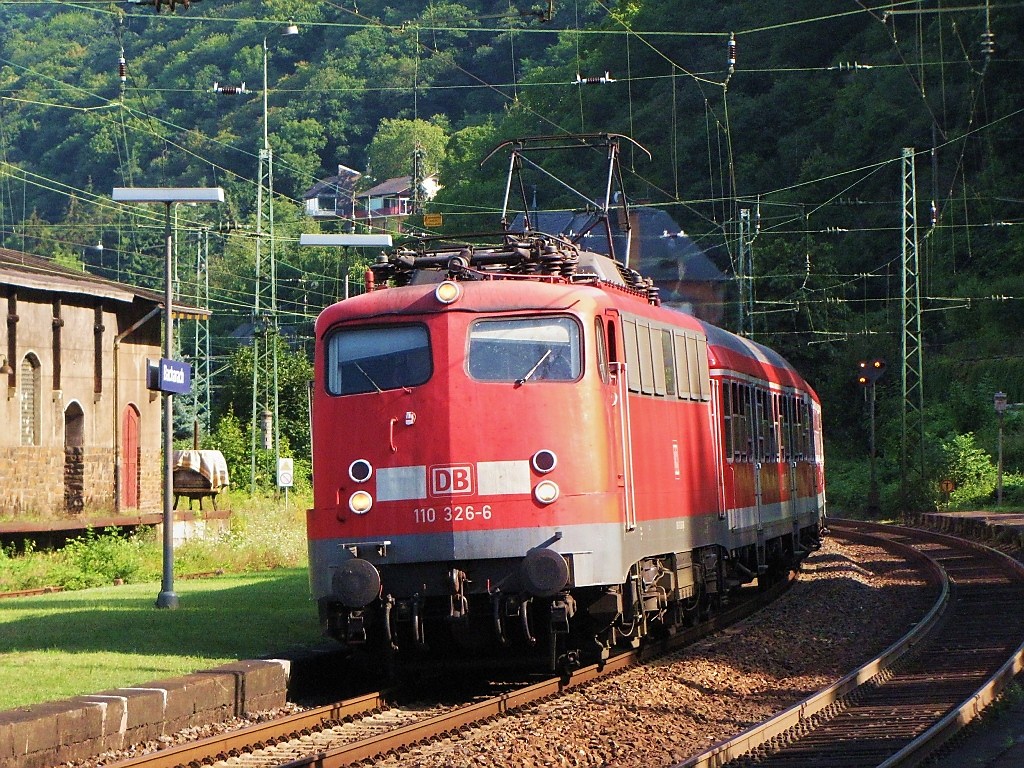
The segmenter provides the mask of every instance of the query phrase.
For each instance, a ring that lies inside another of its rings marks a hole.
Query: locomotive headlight
[[[369,461],[362,459],[357,459],[350,464],[348,471],[350,478],[355,482],[363,483],[369,480],[372,475],[373,469]]]
[[[461,296],[461,287],[455,282],[447,280],[438,285],[434,293],[436,299],[441,303],[446,305],[454,303]]]
[[[543,449],[536,452],[531,459],[531,463],[535,471],[542,474],[545,474],[553,470],[557,464],[557,457],[553,451],[547,449]]]
[[[559,493],[559,488],[557,484],[550,480],[543,480],[534,487],[534,496],[537,502],[545,505],[550,504],[557,500]]]
[[[372,496],[367,491],[359,490],[351,495],[349,501],[349,507],[352,512],[359,515],[365,514],[371,509],[373,502]]]

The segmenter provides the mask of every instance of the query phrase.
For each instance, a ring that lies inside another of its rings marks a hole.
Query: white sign
[[[277,475],[278,480],[277,485],[284,488],[293,486],[294,467],[292,458],[278,458]]]

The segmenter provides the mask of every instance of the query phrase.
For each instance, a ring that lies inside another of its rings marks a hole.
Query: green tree
[[[313,375],[312,364],[303,352],[290,349],[284,339],[277,336],[279,424],[280,433],[296,456],[308,456],[310,449],[309,426],[309,384]],[[218,406],[218,414],[234,413],[242,423],[252,423],[252,398],[253,348],[250,344],[238,348],[232,356],[230,368],[231,376],[226,383],[224,396]],[[282,448],[282,455],[288,455]]]
[[[444,161],[448,138],[448,120],[442,116],[436,116],[429,121],[417,119],[411,120],[385,118],[380,121],[377,131],[367,150],[370,170],[377,180],[412,175],[414,150],[421,149],[424,175],[436,174]]]

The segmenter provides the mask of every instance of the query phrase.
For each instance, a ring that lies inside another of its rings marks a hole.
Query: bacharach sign
[[[147,382],[148,389],[174,394],[187,394],[191,389],[191,367],[188,363],[162,358],[158,362],[148,361]]]

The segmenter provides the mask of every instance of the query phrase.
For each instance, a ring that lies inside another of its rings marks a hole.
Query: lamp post
[[[1003,421],[1005,412],[1007,408],[1007,395],[1003,392],[996,392],[994,396],[994,406],[998,419],[997,462],[997,506],[1001,506],[1003,494]]]
[[[274,453],[275,467],[279,457],[279,408],[277,338],[277,298],[273,187],[273,153],[269,141],[268,68],[271,34],[263,37],[262,124],[263,142],[259,155],[255,264],[256,272],[254,304],[253,343],[254,358],[252,390],[251,492],[255,493],[256,477],[256,435],[259,429],[258,421],[266,410],[271,412],[273,421],[272,448]],[[268,367],[271,376],[267,400],[272,392],[272,402],[260,402],[260,376],[266,377]],[[290,24],[281,31],[281,38],[299,35],[298,25]],[[263,327],[264,341],[262,360],[257,339],[257,327]],[[266,313],[268,322],[263,322],[260,317],[261,311]],[[268,241],[264,249],[265,234]],[[264,219],[267,225],[265,232]]]
[[[300,246],[321,246],[346,248],[351,247],[371,247],[390,248],[393,243],[391,234],[358,234],[354,233],[340,234],[321,234],[309,233],[300,235]],[[346,264],[345,274],[344,298],[349,298],[348,268]]]
[[[224,191],[220,188],[152,188],[118,187],[113,189],[112,198],[115,202],[150,203],[163,203],[165,207],[164,319],[163,355],[171,363],[173,354],[173,278],[172,269],[174,236],[171,217],[172,205],[176,203],[224,203]],[[157,608],[176,608],[179,602],[173,587],[173,507],[172,503],[173,487],[173,429],[172,390],[160,387],[163,397],[163,448],[164,458],[163,495],[163,569],[161,589],[156,602]]]

